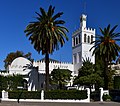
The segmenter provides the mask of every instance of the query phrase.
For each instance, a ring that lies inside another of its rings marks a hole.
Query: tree
[[[86,86],[90,88],[91,90],[91,87],[93,84],[97,86],[102,86],[103,82],[102,77],[100,75],[101,73],[97,70],[95,70],[95,66],[88,57],[87,59],[86,57],[86,60],[83,59],[83,66],[77,71],[79,71],[78,75],[75,79],[73,83],[74,83],[75,86],[76,84],[79,85]]]
[[[120,76],[114,76],[114,89],[119,89],[120,91]]]
[[[25,54],[21,51],[15,51],[17,52],[13,52],[9,53],[4,61],[5,65],[4,66],[6,70],[9,64],[10,65],[15,58],[20,57],[24,57],[30,60],[30,61],[34,61],[33,60],[31,57],[31,53],[29,52],[26,54]]]
[[[65,41],[65,39],[68,40],[68,38],[66,34],[66,32],[68,32],[67,28],[66,28],[63,26],[62,25],[66,22],[62,20],[58,20],[58,19],[63,13],[64,12],[60,12],[54,15],[54,13],[55,7],[49,6],[49,8],[47,12],[42,8],[40,8],[40,13],[36,12],[37,16],[36,18],[37,20],[38,21],[30,22],[30,24],[26,27],[25,32],[27,37],[29,37],[29,39],[31,42],[32,45],[33,43],[34,48],[38,53],[42,52],[42,55],[45,55],[45,66],[46,66],[45,70],[46,74],[45,82],[46,86],[45,84],[45,89],[48,90],[49,84],[49,54],[51,54],[55,51],[53,50],[58,50],[60,45],[62,47],[64,45]]]
[[[53,71],[51,73],[51,79],[50,77],[51,81],[51,84],[54,84],[59,86],[59,89],[62,89],[67,83],[68,85],[68,83],[71,79],[72,75],[71,74],[72,72],[70,70],[66,69],[61,69],[57,68],[59,69],[53,69]]]
[[[0,91],[5,90],[6,91],[8,87],[7,82],[7,76],[4,76],[0,75]]]
[[[101,57],[104,63],[104,89],[108,89],[109,81],[109,75],[111,74],[109,74],[111,69],[110,68],[112,67],[108,68],[109,64],[110,62],[111,64],[111,61],[116,59],[116,55],[117,57],[120,50],[120,48],[116,41],[120,41],[120,39],[117,37],[120,37],[120,33],[116,33],[114,32],[117,26],[117,25],[112,28],[111,30],[110,25],[110,23],[106,28],[102,29],[100,27],[101,34],[103,35],[100,35],[96,36],[96,40],[91,43],[95,43],[95,45],[89,50],[91,51],[94,47],[95,49],[93,50],[93,54],[95,54],[99,56],[97,57]]]
[[[7,83],[8,89],[6,90],[17,90],[18,88],[16,87],[20,86],[23,87],[23,82],[24,80],[22,75],[14,75],[12,76],[7,76]]]
[[[17,90],[18,85],[19,86],[22,86],[23,87],[24,80],[22,75],[16,75],[10,76],[11,75],[7,76],[0,76],[0,88],[1,92],[3,90]]]

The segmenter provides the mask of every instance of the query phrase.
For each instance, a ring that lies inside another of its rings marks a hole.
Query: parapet
[[[76,35],[83,31],[90,32],[90,33],[94,33],[95,35],[95,29],[91,28],[87,27],[89,28],[85,27],[81,27],[79,28],[73,32],[72,36]]]
[[[60,62],[50,61],[49,64],[71,64],[73,63],[65,62]],[[34,60],[33,65],[37,65],[45,63],[45,61],[35,61]]]
[[[91,28],[87,27],[89,28],[85,27],[86,28],[82,27],[82,30],[85,31],[95,33],[95,29]]]

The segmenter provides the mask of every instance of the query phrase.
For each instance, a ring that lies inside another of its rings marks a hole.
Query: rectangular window
[[[76,37],[76,46],[78,43],[78,37]]]
[[[75,38],[73,38],[73,44],[75,47]]]
[[[93,35],[91,35],[91,42],[93,42]]]
[[[87,35],[85,33],[84,35],[84,42],[86,42],[86,39]]]

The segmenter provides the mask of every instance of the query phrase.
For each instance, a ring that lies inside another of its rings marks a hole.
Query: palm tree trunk
[[[45,77],[45,90],[48,90],[49,88],[49,54],[47,52],[45,55],[45,72],[46,70]]]
[[[104,60],[104,89],[107,90],[108,90],[108,82],[109,84],[108,79],[108,61],[106,57]]]

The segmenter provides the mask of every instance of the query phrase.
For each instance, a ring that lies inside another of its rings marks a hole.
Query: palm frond
[[[112,34],[118,25],[116,25],[111,29],[110,34]]]
[[[54,15],[52,19],[55,20],[61,16],[62,14],[63,16],[63,12],[61,12],[57,13],[56,15]]]

